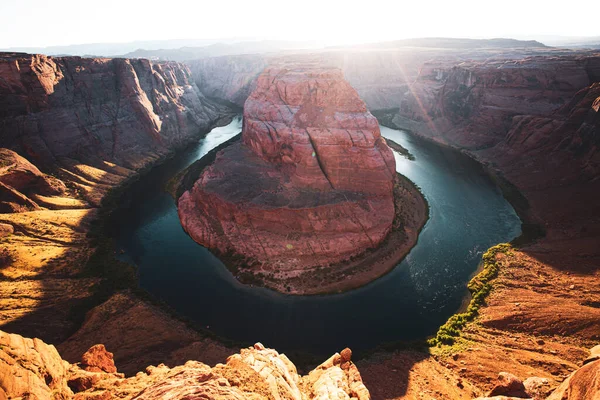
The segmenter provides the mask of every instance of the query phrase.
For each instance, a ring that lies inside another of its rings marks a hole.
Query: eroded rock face
[[[188,143],[199,138],[228,114],[228,108],[207,100],[190,79],[188,67],[177,63],[159,63],[143,60],[67,57],[51,57],[18,53],[0,53],[0,214],[4,214],[1,227],[0,266],[3,272],[0,281],[0,327],[25,334],[40,336],[53,343],[63,342],[75,329],[76,319],[71,314],[72,308],[83,299],[91,297],[96,280],[80,274],[94,246],[86,235],[91,220],[106,194],[138,171]]]
[[[25,338],[21,336],[0,331],[0,399],[22,398],[43,399],[72,399],[73,393],[67,385],[68,363],[62,359],[54,346],[49,345],[38,339]]]
[[[381,137],[377,121],[368,111],[356,92],[344,79],[340,69],[285,65],[266,69],[258,79],[256,88],[245,103],[242,141],[227,148],[217,155],[216,161],[202,172],[195,185],[179,199],[179,214],[183,227],[195,241],[220,252],[238,254],[267,270],[290,271],[318,265],[327,265],[344,260],[378,246],[389,232],[394,217],[393,186],[395,163],[392,152]]]
[[[548,400],[568,400],[583,399],[596,400],[600,399],[600,361],[593,361],[595,362],[588,363],[568,377],[548,398]]]
[[[65,57],[3,53],[0,58],[0,146],[15,150],[39,166],[54,166],[66,157],[97,166],[105,159],[128,168],[139,168],[152,157],[162,154],[206,130],[225,108],[212,103],[201,94],[195,84],[189,81],[189,68],[177,63],[155,63],[147,60]]]
[[[33,195],[59,195],[64,193],[66,189],[65,184],[60,180],[51,176],[44,174],[33,164],[13,151],[4,148],[0,148],[0,212],[4,213],[9,212],[33,210],[40,208],[34,200],[30,198]]]
[[[144,371],[127,378],[120,374],[101,368],[91,371],[83,365],[70,364],[62,359],[54,347],[46,344],[38,339],[27,339],[17,335],[0,332],[0,398],[16,398],[64,400],[69,399],[143,399],[147,400],[170,399],[229,399],[282,400],[345,399],[370,400],[369,392],[363,383],[358,370],[350,359],[351,352],[347,349],[340,354],[336,354],[305,376],[299,375],[294,365],[286,356],[259,343],[229,357],[225,364],[218,364],[214,367],[192,360],[171,369],[163,364],[147,367]],[[93,354],[93,358],[105,353],[102,345],[96,345],[85,354]]]
[[[96,372],[105,372],[112,373],[117,372],[113,358],[113,353],[107,351],[103,344],[93,345],[82,357],[81,362],[82,367],[87,371]]]
[[[509,373],[505,372],[500,372],[498,377],[498,381],[496,385],[490,392],[488,397],[500,396],[517,397],[524,398],[529,397],[525,391],[525,387],[522,381],[517,377]]]

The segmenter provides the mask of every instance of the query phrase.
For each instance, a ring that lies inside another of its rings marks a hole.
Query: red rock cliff
[[[380,134],[377,121],[368,111],[356,92],[344,79],[340,70],[301,66],[297,67],[275,67],[265,70],[258,79],[256,88],[245,103],[244,113],[243,142],[234,144],[219,153],[214,164],[204,170],[194,186],[179,199],[179,214],[184,228],[197,242],[223,253],[230,252],[241,255],[269,270],[292,271],[318,265],[326,265],[347,259],[381,243],[390,230],[394,216],[393,181],[395,166],[393,155]]]
[[[65,57],[4,53],[0,55],[0,147],[10,148],[39,166],[54,166],[66,157],[101,167],[103,159],[128,168],[139,168],[149,160],[170,150],[206,130],[225,108],[207,101],[190,78],[189,68],[179,63],[155,63],[147,60]]]
[[[528,246],[528,250],[540,258],[561,268],[597,269],[600,258],[597,243],[600,236],[597,223],[600,207],[595,200],[600,193],[600,154],[599,150],[600,126],[599,112],[600,80],[600,56],[587,54],[561,57],[531,57],[520,60],[499,60],[487,62],[468,62],[457,66],[425,64],[411,88],[411,92],[392,120],[397,126],[410,129],[416,133],[456,147],[469,149],[476,158],[488,164],[515,185],[527,199],[524,204],[518,206],[544,228],[546,238]]]

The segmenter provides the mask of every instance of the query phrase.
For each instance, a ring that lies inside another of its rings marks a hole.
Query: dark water
[[[404,132],[382,127],[382,134],[403,145],[417,158],[414,162],[396,155],[397,170],[421,187],[430,205],[430,218],[411,252],[392,272],[362,288],[339,295],[300,297],[282,295],[268,290],[240,285],[216,257],[188,237],[181,228],[173,199],[162,189],[169,178],[217,145],[242,130],[239,119],[228,126],[213,130],[206,138],[177,158],[152,171],[128,191],[130,202],[117,213],[115,222],[117,246],[125,251],[124,258],[140,267],[141,286],[182,314],[195,320],[221,336],[246,342],[258,341],[282,351],[300,350],[324,355],[348,346],[355,350],[366,350],[383,342],[418,339],[433,334],[446,319],[459,308],[466,292],[465,285],[477,266],[483,251],[497,243],[511,240],[520,233],[520,221],[511,206],[505,201],[497,187],[487,178],[478,164],[463,155],[417,139]]]

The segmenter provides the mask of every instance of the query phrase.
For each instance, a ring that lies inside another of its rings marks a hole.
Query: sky
[[[300,0],[296,1],[276,0],[55,0],[0,0],[0,48],[21,47],[39,47],[88,43],[127,42],[142,40],[243,38],[255,39],[315,40],[329,45],[363,43],[418,37],[471,37],[476,38],[513,37],[523,39],[548,35],[571,36],[600,36],[600,29],[594,19],[600,8],[598,0],[571,0],[567,2],[528,0],[475,1],[467,0],[417,0],[413,1],[391,0]]]

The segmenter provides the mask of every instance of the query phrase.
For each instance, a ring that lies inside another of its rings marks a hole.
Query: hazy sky
[[[269,0],[61,0],[0,0],[0,48],[31,46],[42,46],[105,42],[126,42],[142,40],[243,37],[300,40],[322,40],[328,44],[366,42],[415,37],[441,36],[454,37],[526,37],[543,35],[594,36],[600,35],[600,29],[594,19],[600,8],[598,0],[543,1],[515,0],[486,1],[456,0],[349,0],[341,1],[315,0],[279,1]]]

